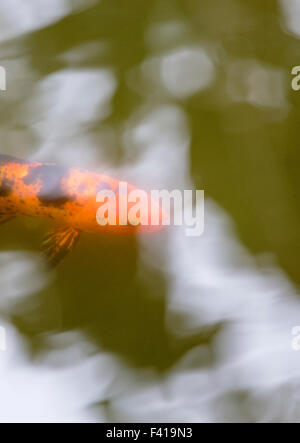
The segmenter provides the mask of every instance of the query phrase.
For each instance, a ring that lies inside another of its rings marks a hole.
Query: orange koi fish
[[[81,233],[85,231],[94,232],[135,232],[143,226],[131,226],[129,222],[125,225],[119,223],[114,226],[100,226],[97,220],[97,212],[99,208],[97,201],[97,196],[100,191],[107,190],[115,192],[117,203],[120,197],[118,193],[120,181],[110,177],[76,168],[67,168],[54,164],[45,164],[37,162],[29,162],[5,155],[0,155],[0,224],[8,221],[19,215],[35,217],[40,217],[53,219],[57,226],[48,233],[43,244],[43,251],[50,265],[55,266],[72,250],[79,239]],[[161,214],[159,214],[159,224],[152,229],[156,230],[161,227]],[[151,198],[149,194],[147,205],[151,207]],[[128,190],[134,190],[134,186],[128,185]],[[118,203],[116,204],[116,214],[118,220]]]

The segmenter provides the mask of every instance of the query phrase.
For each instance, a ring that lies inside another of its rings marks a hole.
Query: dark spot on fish
[[[43,197],[39,195],[38,198],[42,205],[47,206],[52,206],[58,208],[63,206],[67,203],[71,201],[72,200],[68,197],[46,197],[48,196]]]
[[[26,185],[36,185],[40,177],[41,172],[40,170],[41,166],[33,166],[29,168],[27,176],[26,175],[23,179],[23,183]]]
[[[0,184],[0,197],[8,197],[13,191],[14,183],[13,181],[6,178],[4,178]]]
[[[28,162],[22,159],[19,159],[15,157],[7,155],[1,155],[0,153],[0,166],[1,166],[8,163],[26,164],[28,164]]]
[[[40,184],[41,186],[37,196],[42,205],[51,206],[58,208],[64,206],[68,202],[74,201],[75,197],[63,189],[62,180],[68,176],[68,169],[66,168],[54,165],[43,165],[41,166],[34,166],[30,168],[27,176],[23,178],[24,185],[31,185]]]

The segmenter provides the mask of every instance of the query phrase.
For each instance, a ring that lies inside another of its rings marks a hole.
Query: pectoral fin
[[[43,243],[42,250],[45,255],[50,266],[53,267],[57,266],[60,262],[74,247],[79,239],[80,235],[80,231],[75,229],[71,227],[63,227],[61,228],[57,228],[50,232],[46,237]]]
[[[14,214],[2,212],[0,210],[0,225],[5,223],[15,218],[16,216]]]

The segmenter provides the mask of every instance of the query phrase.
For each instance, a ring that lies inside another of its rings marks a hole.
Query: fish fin
[[[5,223],[15,218],[16,216],[15,214],[9,213],[5,213],[0,211],[0,225]]]
[[[44,240],[42,247],[42,250],[51,268],[58,265],[61,261],[75,246],[80,236],[80,231],[72,227],[60,227],[62,228],[57,228],[50,231]]]

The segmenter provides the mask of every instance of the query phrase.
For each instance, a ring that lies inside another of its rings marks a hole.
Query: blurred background
[[[291,89],[291,67],[300,64],[300,0],[209,0],[127,0],[2,0],[0,7],[0,63],[7,71],[7,91],[0,92],[0,153],[31,159],[85,167],[133,182],[146,189],[205,189],[205,234],[199,238],[186,238],[184,228],[171,228],[156,235],[137,238],[84,235],[76,250],[52,274],[47,271],[38,252],[48,224],[39,220],[18,219],[0,228],[0,326],[6,329],[7,351],[0,351],[0,421],[92,421],[107,422],[172,421],[176,422],[221,421],[279,422],[300,421],[300,353],[292,349],[292,327],[300,325],[299,272],[300,253],[299,148],[300,93]]]

